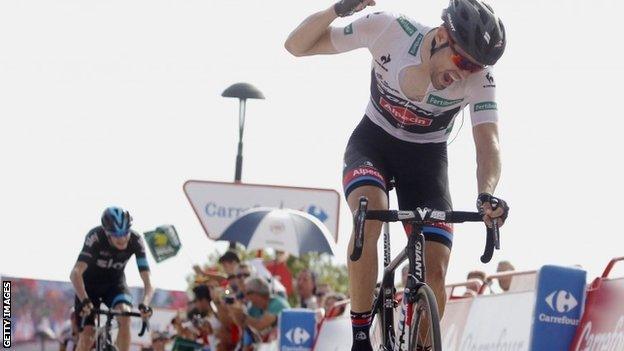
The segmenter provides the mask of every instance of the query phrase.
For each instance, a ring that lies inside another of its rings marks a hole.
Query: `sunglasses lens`
[[[454,63],[459,69],[471,72],[476,72],[484,68],[471,62],[462,56],[458,54],[453,54],[452,59]]]

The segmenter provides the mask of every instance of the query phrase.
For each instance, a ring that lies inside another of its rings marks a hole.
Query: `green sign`
[[[344,33],[344,35],[349,35],[353,33],[353,24],[349,24],[348,26],[344,27],[343,31]]]
[[[418,34],[418,35],[412,44],[409,50],[409,52],[412,56],[416,56],[417,51],[421,44],[424,37],[422,34]]]
[[[410,36],[417,32],[416,28],[413,24],[409,22],[409,20],[402,16],[398,18],[397,19],[397,20],[405,32]]]
[[[176,255],[181,248],[181,244],[177,233],[173,225],[163,225],[165,226],[160,226],[153,231],[145,232],[144,235],[146,242],[156,262],[160,262]]]
[[[486,110],[497,110],[497,104],[496,102],[488,101],[489,102],[484,102],[478,103],[474,105],[474,112],[476,112]]]
[[[453,105],[463,101],[463,98],[459,99],[451,100],[447,99],[431,94],[427,100],[427,103],[433,105],[441,107],[445,107]]]

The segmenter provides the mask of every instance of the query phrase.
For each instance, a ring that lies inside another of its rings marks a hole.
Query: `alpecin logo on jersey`
[[[428,118],[421,117],[410,111],[406,107],[398,106],[394,105],[387,101],[384,97],[380,97],[380,105],[387,111],[391,114],[396,121],[404,125],[415,125],[425,127],[431,126],[433,120]]]

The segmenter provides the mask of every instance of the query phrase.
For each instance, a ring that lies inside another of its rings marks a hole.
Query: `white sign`
[[[266,185],[189,180],[184,185],[184,191],[196,214],[209,238],[218,239],[227,226],[249,209],[256,207],[264,207],[287,208],[303,211],[315,216],[328,228],[337,242],[338,232],[340,196],[335,190],[327,189],[304,188]]]
[[[523,293],[513,293],[497,295],[480,296],[474,299],[463,334],[459,351],[487,350],[529,351],[530,336],[535,298],[535,292],[527,292]]]

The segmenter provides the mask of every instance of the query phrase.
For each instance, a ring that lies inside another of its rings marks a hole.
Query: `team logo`
[[[404,125],[413,125],[425,127],[431,126],[433,121],[432,119],[419,116],[409,110],[405,107],[399,106],[394,105],[389,102],[383,97],[380,97],[380,106],[391,114],[395,120]]]

